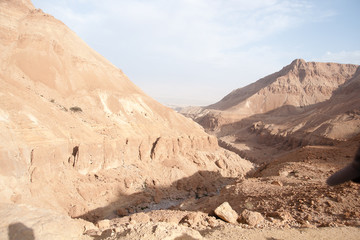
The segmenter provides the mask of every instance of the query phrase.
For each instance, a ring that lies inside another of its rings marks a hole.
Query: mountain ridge
[[[360,85],[360,69],[359,65],[349,64],[306,62],[300,59],[296,59],[279,71],[269,75],[247,86],[234,90],[217,103],[203,108],[186,108],[179,111],[184,115],[192,118],[201,125],[210,133],[218,137],[221,146],[238,153],[242,156],[258,163],[265,161],[271,161],[271,158],[264,160],[256,153],[255,149],[264,149],[275,156],[276,152],[280,153],[285,150],[313,144],[330,145],[350,139],[360,133]]]
[[[279,71],[262,78],[257,81],[242,88],[237,89],[233,91],[217,103],[204,107],[208,109],[223,110],[237,112],[247,112],[250,114],[266,112],[287,104],[298,106],[306,106],[329,99],[333,91],[340,85],[353,76],[358,68],[357,65],[348,64],[305,62],[303,59],[296,59],[290,64],[284,67]],[[323,80],[322,84],[316,84],[314,77]],[[317,93],[317,96],[310,96]],[[324,79],[329,80],[327,83]]]

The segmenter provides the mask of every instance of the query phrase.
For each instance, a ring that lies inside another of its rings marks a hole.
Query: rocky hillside
[[[320,144],[331,145],[336,142],[350,139],[360,132],[360,71],[359,66],[347,64],[325,63],[306,62],[302,60],[296,60],[278,72],[265,77],[250,85],[233,91],[219,102],[204,108],[190,108],[181,110],[183,114],[194,119],[208,131],[216,135],[220,140],[221,145],[241,155],[259,163],[269,161],[272,159],[258,154],[253,150],[264,149],[271,156],[278,153],[285,149],[290,149],[311,144]]]
[[[151,99],[129,80],[124,73],[94,51],[60,21],[34,7],[29,0],[1,0],[0,8],[0,239],[238,239],[313,239],[340,236],[347,239],[357,239],[359,222],[358,187],[354,184],[330,188],[325,185],[325,178],[350,161],[358,144],[360,135],[347,142],[336,142],[349,138],[359,131],[359,71],[355,65],[308,63],[298,59],[279,72],[269,76],[248,87],[237,90],[220,102],[206,109],[195,109],[193,116],[220,139],[219,143],[233,152],[220,148],[216,136],[208,135],[199,125]],[[253,165],[238,154],[259,163],[273,162],[262,166],[252,173]],[[311,143],[334,145],[296,148]]]
[[[33,6],[30,0],[15,0],[13,1],[0,1],[0,187],[0,201],[4,203],[26,204],[38,207],[50,209],[73,216],[80,216],[97,219],[114,214],[113,208],[133,206],[129,211],[147,208],[156,198],[156,203],[162,203],[162,199],[180,198],[190,194],[195,195],[205,190],[201,183],[210,179],[214,180],[213,191],[230,179],[244,174],[251,169],[252,165],[235,154],[219,148],[216,138],[205,133],[199,125],[153,100],[132,83],[124,73],[84,43],[79,37],[60,21]],[[188,185],[180,184],[182,180],[195,175],[199,180],[196,184]],[[96,209],[104,209],[94,214],[87,214]]]
[[[235,112],[253,114],[269,112],[280,107],[289,105],[297,107],[303,107],[315,104],[330,99],[334,91],[341,85],[353,77],[358,67],[357,65],[346,64],[326,63],[306,62],[302,59],[298,59],[293,61],[290,65],[286,66],[280,71],[265,77],[245,87],[235,90],[226,96],[219,102],[206,107],[210,109],[225,110]]]

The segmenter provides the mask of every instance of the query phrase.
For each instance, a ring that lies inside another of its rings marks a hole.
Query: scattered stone
[[[286,211],[282,212],[279,212],[278,214],[280,218],[284,221],[290,221],[294,220],[294,219],[290,213]]]
[[[249,225],[250,226],[254,226],[264,221],[264,217],[258,212],[252,211],[250,211],[246,209],[241,213],[241,221]]]
[[[145,223],[150,222],[150,217],[145,213],[141,212],[139,213],[138,213],[131,215],[130,220],[131,223]]]
[[[100,236],[102,232],[98,229],[92,229],[84,231],[84,235],[93,236],[91,237],[96,236]]]
[[[252,202],[246,202],[244,205],[245,208],[250,210],[254,209],[254,206]]]
[[[285,170],[286,171],[283,171],[279,172],[279,176],[283,177],[287,177],[289,174],[289,172]]]
[[[222,169],[226,169],[227,167],[227,166],[223,159],[220,159],[215,162],[215,163],[218,167]]]
[[[283,183],[282,182],[278,180],[275,180],[271,182],[272,185],[283,186]]]
[[[126,188],[131,188],[133,184],[133,183],[130,179],[126,178],[124,180],[124,184]]]
[[[116,211],[117,215],[119,215],[121,217],[129,215],[128,214],[128,210],[125,208],[121,208]]]
[[[162,217],[158,219],[161,222],[174,223],[178,224],[180,220],[176,215],[170,215],[172,214],[168,215]]]
[[[311,224],[311,223],[308,222],[310,221],[304,221],[301,225],[302,228],[316,228],[316,226]]]
[[[206,220],[208,224],[211,228],[215,227],[219,224],[217,219],[214,217],[208,217]]]
[[[188,226],[191,227],[189,226],[194,226],[200,222],[202,221],[202,217],[200,213],[198,212],[193,212],[186,215],[186,216],[181,219],[180,223],[184,223]]]
[[[135,226],[127,229],[116,236],[116,239],[130,240],[135,239],[161,239],[165,240],[180,239],[195,239],[193,240],[204,239],[199,232],[193,229],[189,228],[185,226],[172,223],[168,223],[162,222],[154,223],[146,223],[138,224]]]
[[[163,195],[162,191],[156,188],[155,189],[155,195],[153,196],[155,204],[156,203],[160,203],[163,197]]]
[[[224,203],[217,207],[214,212],[220,218],[227,222],[232,223],[237,223],[238,215],[231,207],[228,202],[224,202]]]
[[[98,222],[97,222],[96,226],[97,224],[97,226],[100,230],[104,230],[110,228],[110,221],[109,219],[106,219],[102,220]]]

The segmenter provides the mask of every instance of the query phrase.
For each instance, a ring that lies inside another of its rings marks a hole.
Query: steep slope
[[[252,125],[247,131],[257,135],[258,141],[269,145],[278,143],[282,143],[282,147],[286,146],[291,148],[311,144],[324,144],[331,145],[339,141],[345,141],[355,136],[360,133],[360,94],[360,71],[358,70],[354,75],[354,77],[342,85],[335,91],[330,99],[323,102],[312,105],[305,108],[297,109],[293,107],[292,114],[286,115],[281,108],[265,114],[261,114],[250,117],[247,121],[252,120]]]
[[[158,191],[147,191],[148,205],[155,197],[158,201],[171,195],[171,184],[201,171],[207,171],[212,174],[227,177],[242,175],[252,168],[250,163],[218,147],[216,138],[205,133],[199,125],[157,102],[146,95],[127,78],[125,74],[88,46],[60,21],[34,7],[29,0],[0,1],[0,186],[0,198],[2,202],[24,203],[49,208],[68,213],[72,216],[79,216],[99,207],[103,207],[115,202],[121,206],[136,205],[129,196],[135,193],[144,192],[150,188]]]

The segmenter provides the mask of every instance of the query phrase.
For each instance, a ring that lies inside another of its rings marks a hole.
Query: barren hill
[[[264,113],[278,108],[284,106],[289,105],[297,107],[303,107],[322,102],[329,99],[332,95],[333,91],[345,82],[353,77],[358,67],[357,65],[345,64],[305,62],[303,59],[296,59],[290,65],[286,66],[280,71],[265,77],[245,87],[235,90],[226,96],[219,102],[205,108],[211,109],[224,110],[246,114]]]
[[[254,150],[263,149],[270,155],[281,152],[280,150],[313,144],[333,144],[338,141],[344,141],[360,133],[360,93],[360,70],[358,65],[346,64],[306,62],[298,59],[278,72],[265,77],[250,85],[233,91],[217,103],[201,109],[197,108],[184,109],[182,113],[194,119],[208,131],[213,133],[220,139],[221,145],[259,163],[268,161],[272,158],[262,159],[262,151],[259,155]]]
[[[0,1],[0,184],[0,198],[2,203],[27,204],[33,206],[51,209],[74,216],[81,216],[85,218],[100,219],[114,214],[114,209],[131,206],[131,211],[142,208],[147,208],[155,201],[160,204],[163,199],[180,198],[190,194],[197,194],[203,187],[202,182],[209,178],[214,180],[213,191],[232,177],[243,175],[252,168],[251,164],[232,153],[219,148],[216,138],[205,133],[199,125],[153,100],[132,83],[123,72],[93,50],[63,23],[33,6],[30,0],[17,0],[15,1]],[[175,182],[194,175],[200,180],[190,186],[170,185]],[[90,215],[90,211],[103,208],[103,211],[98,211]],[[186,186],[192,191],[183,190]],[[143,193],[131,197],[135,193]],[[224,180],[216,182],[218,178]]]
[[[216,136],[208,135],[201,126],[153,100],[132,83],[123,72],[93,50],[60,21],[34,7],[29,0],[0,0],[0,239],[247,239],[269,239],[280,238],[303,239],[340,236],[355,240],[358,235],[358,190],[354,184],[348,184],[349,189],[342,190],[342,186],[330,189],[326,187],[324,179],[350,160],[359,140],[359,72],[354,65],[307,63],[299,59],[279,72],[263,79],[244,90],[238,89],[221,103],[206,109],[198,109],[193,113],[208,131],[215,133],[220,140],[219,144],[231,150],[220,149]],[[213,209],[228,200],[235,210],[234,215],[248,213],[257,218],[255,224],[238,217],[230,224],[213,216]],[[238,155],[260,163],[273,161],[253,171],[253,164]],[[312,143],[327,145],[297,148]],[[282,229],[288,227],[305,227],[302,229]],[[350,142],[340,142],[350,138]]]

